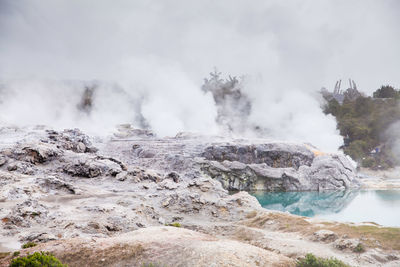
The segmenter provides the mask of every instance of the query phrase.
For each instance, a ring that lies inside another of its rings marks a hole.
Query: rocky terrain
[[[22,255],[34,251],[44,250],[52,252],[70,266],[140,266],[147,263],[155,263],[164,266],[294,266],[296,258],[311,252],[324,257],[335,257],[355,266],[400,266],[399,244],[381,237],[391,229],[375,226],[376,230],[372,235],[353,226],[329,222],[322,222],[278,212],[263,210],[256,199],[245,192],[230,194],[227,190],[254,190],[258,189],[291,191],[344,189],[361,187],[362,183],[350,162],[342,155],[324,154],[310,145],[285,143],[259,139],[250,140],[182,134],[169,138],[158,138],[148,131],[134,129],[125,124],[111,137],[89,137],[78,130],[55,131],[42,127],[28,128],[4,127],[0,129],[0,252],[19,250],[21,244],[31,241],[41,244],[36,247],[20,251]],[[12,256],[5,253],[0,265],[6,267]],[[367,250],[361,254],[353,251],[361,242]],[[400,235],[395,228],[395,238]]]

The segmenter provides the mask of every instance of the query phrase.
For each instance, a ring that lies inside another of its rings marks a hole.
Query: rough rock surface
[[[115,137],[90,139],[78,130],[52,131],[42,127],[22,129],[11,127],[0,128],[0,236],[0,251],[18,250],[23,242],[30,241],[41,243],[37,249],[45,248],[66,259],[73,254],[77,257],[71,266],[77,266],[87,258],[77,253],[75,247],[91,247],[83,251],[90,257],[102,260],[101,255],[118,255],[113,258],[104,256],[104,262],[113,261],[108,266],[124,266],[124,259],[119,259],[120,251],[129,250],[140,245],[144,247],[143,260],[162,261],[172,266],[222,266],[222,259],[216,251],[220,251],[233,266],[280,266],[269,263],[283,261],[289,267],[295,258],[310,252],[327,257],[333,256],[357,266],[380,266],[369,253],[359,259],[346,249],[340,250],[329,240],[312,241],[312,233],[319,231],[318,226],[310,233],[288,235],[283,229],[279,220],[287,220],[287,216],[301,222],[300,217],[286,215],[277,219],[272,219],[276,215],[261,208],[256,199],[244,191],[231,195],[226,189],[314,190],[341,189],[359,185],[356,174],[345,157],[334,155],[318,155],[307,145],[270,142],[265,140],[230,140],[220,137],[208,137],[185,134],[180,134],[172,138],[157,138],[147,131],[135,131],[128,127],[124,128]],[[169,228],[168,239],[161,233],[163,228],[158,228],[157,236],[145,227],[178,224],[195,232],[182,229]],[[391,264],[399,263],[396,252],[377,251],[372,250],[375,256]],[[245,225],[253,214],[271,228]],[[187,261],[180,265],[170,256],[179,254]],[[145,261],[130,258],[125,263],[141,264]],[[154,258],[155,253],[161,253],[159,258]],[[9,258],[2,262],[7,265]],[[97,246],[92,243],[100,240]]]
[[[220,181],[223,187],[228,190],[264,190],[287,191],[310,191],[341,190],[360,187],[361,183],[355,169],[350,162],[344,155],[336,154],[325,154],[306,144],[298,144],[259,139],[254,140],[234,139],[229,139],[221,137],[208,137],[182,133],[173,138],[166,138],[160,139],[153,136],[131,136],[124,132],[125,139],[116,139],[110,143],[102,144],[100,151],[116,157],[124,157],[128,164],[141,166],[157,170],[164,173],[174,171],[188,177],[197,177],[200,173]],[[122,148],[131,145],[131,150],[127,151]]]
[[[202,154],[205,158],[200,161],[203,171],[221,182],[225,188],[232,190],[260,190],[283,191],[310,191],[341,190],[350,188],[359,187],[360,183],[355,170],[346,157],[342,155],[324,155],[314,156],[314,153],[304,145],[300,145],[281,143],[269,143],[271,144],[249,145],[245,146],[239,145],[216,145],[206,148],[206,152]]]
[[[267,266],[286,267],[295,266],[295,260],[251,245],[228,239],[219,239],[209,235],[181,228],[165,227],[151,227],[124,234],[117,237],[104,239],[105,238],[87,239],[77,238],[61,242],[55,241],[33,248],[28,251],[50,251],[70,267],[89,266],[93,267],[114,266],[146,266],[146,264],[153,264],[157,266],[197,266],[201,267],[216,266],[235,266],[240,267]]]

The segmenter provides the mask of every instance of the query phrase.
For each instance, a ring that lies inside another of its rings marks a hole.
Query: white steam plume
[[[333,118],[322,114],[313,92],[323,86],[331,87],[337,79],[350,77],[358,83],[360,89],[368,93],[386,83],[398,86],[400,81],[397,71],[400,67],[399,32],[399,2],[394,0],[379,1],[375,0],[353,1],[335,0],[253,1],[194,1],[172,0],[161,1],[21,0],[0,0],[0,79],[3,85],[0,108],[0,121],[24,124],[44,123],[61,127],[77,127],[101,130],[119,123],[134,122],[139,109],[153,129],[161,135],[170,135],[183,130],[216,133],[217,128],[215,124],[216,108],[210,95],[204,95],[199,89],[205,76],[216,66],[226,74],[252,76],[245,90],[253,102],[251,121],[268,129],[273,138],[310,142],[326,150],[336,150],[341,143]],[[85,117],[77,113],[75,108],[81,96],[74,93],[84,90],[72,82],[65,81],[106,81],[99,84],[92,112]],[[138,99],[144,99],[138,109]]]

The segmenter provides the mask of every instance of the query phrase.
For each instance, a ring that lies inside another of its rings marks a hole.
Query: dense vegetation
[[[51,254],[47,252],[36,252],[32,254],[24,257],[19,257],[15,259],[12,260],[9,266],[12,267],[67,267],[67,265],[62,264],[58,259]]]
[[[329,259],[326,259],[314,256],[313,254],[309,253],[303,258],[297,261],[297,263],[296,267],[350,267],[350,266],[337,259],[333,258]]]
[[[340,134],[344,137],[344,141],[343,151],[357,161],[364,167],[385,169],[393,166],[399,164],[398,158],[394,150],[395,144],[397,140],[393,130],[389,131],[395,122],[400,121],[400,110],[399,106],[400,96],[400,91],[390,86],[383,86],[373,93],[373,97],[364,96],[360,94],[356,99],[349,99],[345,97],[341,105],[334,97],[323,95],[328,102],[324,107],[325,114],[331,114],[336,117],[338,130],[340,130]]]

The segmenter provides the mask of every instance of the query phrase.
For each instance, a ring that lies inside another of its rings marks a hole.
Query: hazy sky
[[[198,91],[203,79],[215,66],[224,73],[235,75],[249,75],[251,82],[245,90],[254,101],[253,120],[276,131],[274,135],[289,139],[299,139],[311,142],[319,137],[318,144],[331,143],[337,146],[341,141],[336,132],[334,120],[321,114],[314,92],[324,86],[331,90],[338,79],[354,79],[361,90],[370,93],[383,84],[390,84],[400,88],[400,41],[400,1],[392,0],[313,0],[197,1],[179,0],[157,1],[47,0],[0,0],[0,80],[72,79],[117,81],[131,96],[140,92],[147,95],[144,111],[152,126],[164,134],[170,134],[179,130],[193,130],[214,129],[212,119],[215,114],[211,96],[201,95]],[[20,101],[24,100],[23,94],[36,94],[38,90],[26,84],[16,89],[23,92]],[[20,117],[5,113],[2,119],[16,120]],[[62,90],[41,85],[41,95],[48,90]],[[166,131],[164,120],[172,120]],[[126,116],[116,121],[123,121],[133,116]],[[7,111],[13,110],[9,104]]]

